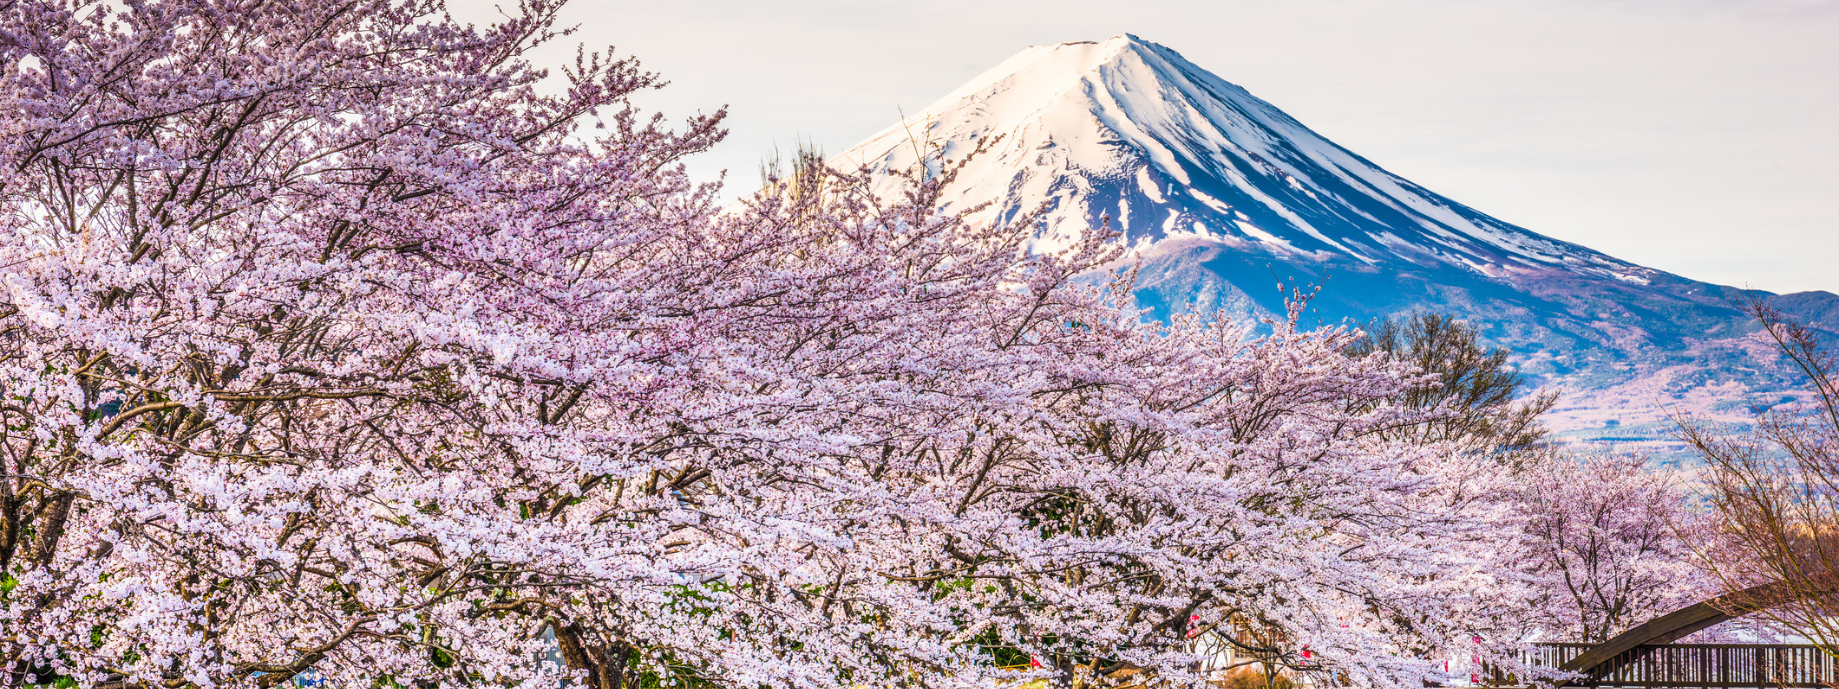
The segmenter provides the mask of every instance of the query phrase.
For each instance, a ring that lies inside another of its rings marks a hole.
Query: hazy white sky
[[[1512,223],[1635,262],[1701,280],[1785,292],[1816,289],[1839,292],[1839,0],[1120,0],[1094,1],[574,0],[564,17],[581,28],[575,40],[637,56],[674,83],[639,102],[673,117],[730,106],[729,140],[691,165],[706,180],[727,168],[730,194],[757,186],[757,164],[776,144],[788,150],[798,136],[838,153],[1031,44],[1101,39],[1127,32],[1167,46],[1272,103],[1336,142],[1421,185]],[[492,0],[462,0],[462,17],[478,15]]]

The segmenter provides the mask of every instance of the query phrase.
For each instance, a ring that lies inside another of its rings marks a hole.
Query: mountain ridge
[[[1133,182],[1138,195],[1122,199],[1113,216],[1129,226],[1143,198],[1159,204],[1171,193],[1194,212],[1155,221],[1165,226],[1126,228],[1149,236],[1192,232],[1307,251],[1329,251],[1364,259],[1401,250],[1466,262],[1473,266],[1562,265],[1566,259],[1639,280],[1644,269],[1577,245],[1525,231],[1418,186],[1327,140],[1270,104],[1196,66],[1172,50],[1126,34],[1104,41],[1032,46],[902,122],[871,137],[844,156],[877,167],[908,165],[917,158],[909,153],[914,119],[924,123],[923,137],[937,137],[940,123],[957,120],[944,138],[945,155],[988,130],[1003,130],[1014,139],[992,151],[998,165],[1010,168],[1030,155],[1096,179],[1115,178]],[[1116,167],[1121,158],[1106,147],[1133,148],[1145,166]],[[1203,229],[1188,223],[1226,212],[1237,218],[1213,218]],[[1004,210],[1011,216],[1024,209],[1011,205]],[[1142,93],[1144,85],[1156,85],[1155,93]],[[1078,218],[1056,218],[1058,227]]]
[[[1777,401],[1793,387],[1792,376],[1774,370],[1759,349],[1739,344],[1757,328],[1735,305],[1766,293],[1691,280],[1512,225],[1417,185],[1328,140],[1266,101],[1188,61],[1171,49],[1125,34],[1107,40],[1041,45],[1024,50],[928,106],[837,156],[832,164],[886,172],[982,152],[966,161],[945,198],[955,208],[988,203],[973,219],[1006,223],[1039,208],[1033,250],[1054,251],[1079,234],[1107,224],[1119,229],[1141,263],[1138,300],[1160,318],[1181,310],[1220,310],[1229,317],[1267,316],[1283,309],[1278,284],[1321,286],[1310,310],[1321,322],[1361,322],[1411,311],[1447,311],[1476,324],[1486,339],[1516,351],[1516,363],[1538,382],[1574,391],[1565,401],[1586,419],[1593,391],[1655,388],[1644,413],[1657,419],[1697,381],[1741,386],[1740,396]],[[1839,325],[1839,295],[1807,291],[1778,298],[1787,311],[1829,331]]]

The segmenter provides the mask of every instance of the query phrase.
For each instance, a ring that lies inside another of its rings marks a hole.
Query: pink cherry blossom
[[[1256,651],[1359,686],[1414,687],[1443,678],[1442,656],[1513,651],[1532,589],[1500,553],[1523,534],[1510,478],[1491,457],[1382,432],[1435,414],[1387,402],[1419,374],[1381,357],[1347,357],[1355,331],[1288,322],[1236,323],[1215,314],[1146,323],[1131,301],[1132,262],[1113,238],[1096,232],[1051,255],[1027,252],[1037,219],[978,226],[939,199],[956,166],[936,159],[891,187],[865,173],[823,171],[777,185],[723,213],[677,164],[720,138],[720,112],[670,127],[629,107],[628,96],[661,83],[631,60],[588,54],[550,76],[524,59],[532,47],[559,39],[555,2],[527,0],[491,27],[457,26],[437,0],[268,1],[204,0],[15,0],[0,7],[0,376],[4,493],[0,493],[0,654],[12,676],[65,677],[84,687],[273,687],[310,669],[335,686],[584,683],[618,689],[641,679],[740,687],[1004,687],[1043,677],[1070,687],[1134,674],[1167,685],[1205,682],[1190,636],[1257,624],[1279,643]]]

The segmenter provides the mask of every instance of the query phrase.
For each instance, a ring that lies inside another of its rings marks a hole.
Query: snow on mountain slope
[[[1426,309],[1453,313],[1479,325],[1485,337],[1516,352],[1518,363],[1539,382],[1569,389],[1558,418],[1575,431],[1614,420],[1615,434],[1628,435],[1681,409],[1722,413],[1781,403],[1796,381],[1746,341],[1757,327],[1733,307],[1738,299],[1762,293],[1703,283],[1640,266],[1508,224],[1418,186],[1327,140],[1275,107],[1158,45],[1125,34],[1105,41],[1030,47],[924,109],[832,159],[834,166],[888,171],[961,160],[980,145],[986,148],[962,170],[947,197],[960,207],[989,202],[980,219],[1007,223],[1039,209],[1034,249],[1049,252],[1106,221],[1122,231],[1144,262],[1137,298],[1160,316],[1176,310],[1220,310],[1228,317],[1270,314],[1283,308],[1275,283],[1323,288],[1311,307],[1320,322],[1355,321]],[[1829,331],[1839,331],[1839,297],[1824,292],[1790,295],[1785,305]],[[1711,388],[1731,401],[1715,410],[1702,392]]]
[[[988,200],[999,183],[1004,194],[994,213],[1007,220],[1044,203],[1050,207],[1040,245],[1048,250],[1108,217],[1136,243],[1187,237],[1253,245],[1294,254],[1324,252],[1370,263],[1397,261],[1462,265],[1491,276],[1526,267],[1554,267],[1635,281],[1646,280],[1652,271],[1497,221],[1391,174],[1318,135],[1273,106],[1189,62],[1169,49],[1126,34],[1106,41],[1039,46],[1025,50],[913,116],[849,150],[837,162],[903,169],[933,145],[953,159],[987,137],[1002,136],[963,175],[979,182],[961,190],[967,199]]]

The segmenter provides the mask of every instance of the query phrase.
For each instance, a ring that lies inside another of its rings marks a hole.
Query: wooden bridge
[[[1566,686],[1589,687],[1753,687],[1794,689],[1839,689],[1839,649],[1806,645],[1715,644],[1676,644],[1671,642],[1728,620],[1785,602],[1784,593],[1777,585],[1765,585],[1702,602],[1639,625],[1601,644],[1551,643],[1537,645],[1539,657],[1529,659],[1537,664],[1583,675]]]

